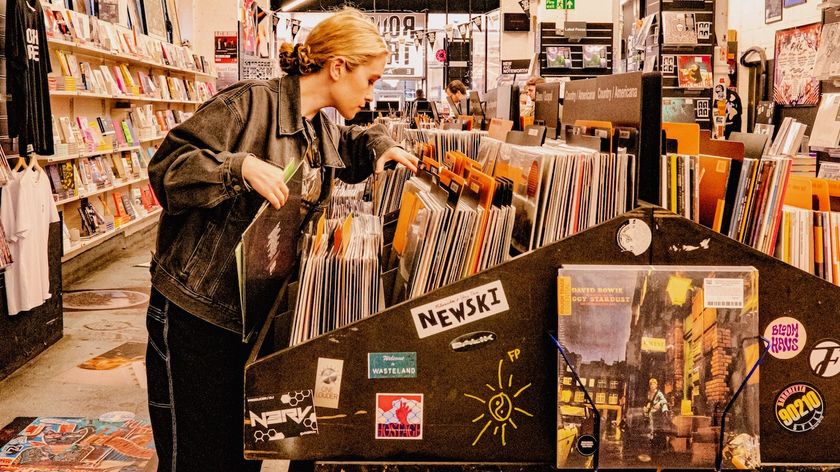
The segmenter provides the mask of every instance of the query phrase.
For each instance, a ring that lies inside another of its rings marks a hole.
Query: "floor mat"
[[[88,291],[65,292],[63,295],[63,303],[64,309],[75,310],[108,310],[128,308],[139,306],[148,303],[149,297],[147,294],[130,290],[90,290]]]
[[[0,472],[70,472],[114,470],[140,472],[153,470],[155,458],[151,427],[148,421],[136,419],[131,412],[109,412],[96,419],[45,417],[31,420],[0,448]],[[17,418],[12,424],[20,426],[22,418]]]

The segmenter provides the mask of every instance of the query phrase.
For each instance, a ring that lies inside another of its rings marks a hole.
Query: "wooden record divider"
[[[281,294],[260,333],[245,369],[245,397],[250,398],[312,390],[316,382],[319,358],[342,360],[343,364],[337,409],[318,408],[317,434],[256,443],[253,434],[252,411],[244,411],[245,456],[252,459],[286,459],[315,461],[431,463],[435,466],[454,463],[499,464],[502,470],[523,470],[521,464],[530,464],[533,470],[547,470],[555,463],[557,414],[557,351],[548,334],[557,335],[556,269],[565,264],[699,265],[751,266],[759,269],[759,334],[779,317],[795,317],[809,334],[799,356],[786,360],[767,357],[762,365],[759,387],[749,386],[743,395],[758,395],[760,407],[761,457],[764,464],[840,464],[840,449],[812,445],[831,444],[840,429],[840,415],[835,404],[840,395],[838,382],[812,373],[808,353],[823,339],[840,339],[840,324],[824,322],[840,305],[840,288],[661,208],[644,206],[576,235],[417,298],[392,306],[373,316],[291,348],[287,347],[294,302],[294,290]],[[510,309],[421,339],[411,311],[423,311],[446,299],[485,289],[490,284],[499,284]],[[422,440],[375,440],[376,393],[422,394]],[[794,383],[807,383],[819,391],[825,404],[823,421],[811,431],[793,435],[775,417],[776,396]],[[486,385],[497,383],[501,365],[503,377],[518,389],[529,384],[513,405],[531,414],[517,416],[517,428],[509,430],[504,442],[472,421],[486,408],[473,398],[489,397]],[[411,352],[416,353],[416,378],[368,379],[368,353]],[[652,241],[647,250],[637,256],[618,247],[616,234],[632,219],[640,220],[652,229]],[[450,347],[457,338],[472,332],[492,332],[494,341],[473,350],[457,352]],[[697,250],[684,249],[687,245],[701,247]],[[712,469],[713,463],[699,465]]]

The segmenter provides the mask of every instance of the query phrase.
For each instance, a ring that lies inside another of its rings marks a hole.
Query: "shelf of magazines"
[[[62,257],[62,263],[67,261],[75,257],[96,246],[100,243],[122,233],[126,233],[128,229],[138,230],[155,222],[162,211],[163,210],[159,208],[150,212],[146,215],[107,232],[82,241],[78,244],[70,247],[65,247],[65,253]]]
[[[80,191],[80,194],[76,196],[56,201],[56,206],[63,206],[63,205],[96,195],[109,192],[115,190],[131,185],[143,182],[148,180],[147,176],[119,182],[117,182],[113,185],[82,194]]]
[[[43,162],[50,163],[60,162],[69,160],[73,160],[81,158],[86,158],[119,153],[129,151],[142,151],[141,146],[130,146],[121,148],[101,150],[85,153],[45,156],[38,156],[38,159]]]
[[[57,49],[66,50],[89,56],[125,63],[136,65],[146,66],[151,68],[212,79],[218,79],[216,75],[189,69],[184,69],[159,63],[146,59],[141,56],[133,56],[114,53],[95,46],[78,43],[54,38],[48,38],[48,43],[51,49]]]
[[[196,100],[177,100],[138,96],[111,95],[107,94],[100,94],[78,91],[73,91],[53,90],[49,92],[51,97],[70,97],[79,98],[102,99],[121,101],[142,102],[163,103],[172,104],[195,105],[200,105],[204,101]]]

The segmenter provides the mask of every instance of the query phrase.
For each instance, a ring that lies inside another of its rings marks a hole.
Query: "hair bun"
[[[290,75],[307,75],[318,71],[321,67],[311,57],[310,46],[303,44],[296,44],[293,46],[288,43],[284,43],[281,48],[279,56],[281,69],[286,73]]]

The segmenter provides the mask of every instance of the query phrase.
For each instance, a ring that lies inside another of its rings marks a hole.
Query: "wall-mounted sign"
[[[530,59],[521,59],[519,60],[505,60],[501,61],[502,65],[502,74],[524,74],[528,73],[530,65]]]

